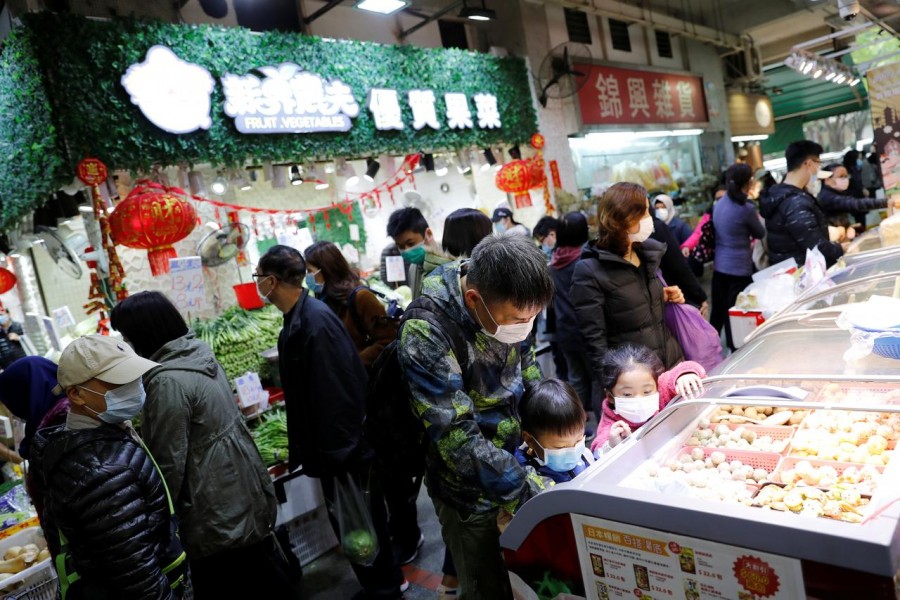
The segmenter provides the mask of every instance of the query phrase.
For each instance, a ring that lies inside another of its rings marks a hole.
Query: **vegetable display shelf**
[[[888,443],[900,437],[900,378],[892,382],[851,377],[733,377],[708,379],[702,399],[675,402],[582,475],[533,498],[522,507],[500,538],[509,569],[526,582],[540,582],[548,573],[584,598],[764,598],[777,600],[859,598],[876,600],[896,597],[894,578],[900,563],[900,456]],[[784,452],[764,457],[746,447],[752,443],[720,419],[726,414],[745,414],[750,407],[757,412],[787,412],[802,416]],[[727,480],[721,473],[695,476],[698,471],[721,468],[738,474],[737,487],[756,487],[732,494],[709,488],[710,483]],[[846,462],[835,467],[818,462],[816,452],[840,453],[869,462],[848,475]],[[734,448],[697,447],[697,430],[721,427],[720,433]],[[745,387],[763,393],[765,385],[774,391],[765,395],[733,395]],[[759,460],[730,461],[733,452],[758,455]],[[843,476],[866,482],[866,490],[838,480]],[[674,476],[679,458],[693,471]],[[796,432],[820,431],[813,441]],[[781,484],[787,468],[792,485]]]

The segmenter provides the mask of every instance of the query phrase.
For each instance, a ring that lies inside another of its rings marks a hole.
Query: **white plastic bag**
[[[802,292],[813,287],[825,278],[827,268],[825,258],[817,246],[812,249],[807,250],[806,257],[803,270],[798,281],[798,291]]]

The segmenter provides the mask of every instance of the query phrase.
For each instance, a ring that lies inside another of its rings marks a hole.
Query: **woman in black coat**
[[[607,350],[626,344],[641,344],[656,352],[668,370],[683,359],[682,350],[664,323],[664,302],[684,303],[684,296],[677,286],[664,287],[656,275],[666,246],[649,238],[653,230],[646,190],[640,184],[618,183],[610,187],[600,200],[598,211],[600,236],[585,247],[574,272],[570,294],[591,363],[596,396],[602,362]]]

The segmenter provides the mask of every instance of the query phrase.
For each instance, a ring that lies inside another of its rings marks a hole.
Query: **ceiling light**
[[[290,177],[292,185],[297,186],[302,185],[303,181],[300,171],[299,167],[295,165],[291,167],[291,177]]]
[[[758,141],[762,141],[768,138],[769,136],[765,134],[760,134],[758,135],[752,135],[734,136],[730,138],[732,143],[741,142]]]
[[[825,75],[825,80],[828,81],[829,81],[835,78],[837,74],[835,72],[831,72],[831,71]]]
[[[355,8],[369,12],[385,15],[390,15],[408,6],[409,2],[402,0],[362,0],[355,5]]]
[[[420,162],[426,171],[435,171],[435,162],[433,154],[427,153],[423,153],[422,157]]]
[[[844,82],[847,78],[844,74],[840,74],[835,78],[833,82],[837,84],[840,84]]]
[[[815,65],[815,63],[811,61],[808,61],[804,67],[802,69],[802,73],[807,74],[812,70]]]
[[[212,193],[220,196],[225,194],[228,188],[228,182],[222,175],[220,171],[216,178],[209,187]]]
[[[346,186],[348,187],[352,187],[358,184],[359,182],[359,177],[355,175],[350,176],[352,177],[347,178],[346,182]]]
[[[457,169],[460,174],[464,174],[468,173],[472,170],[471,163],[471,159],[468,150],[462,150],[457,153]]]
[[[824,69],[820,66],[818,66],[814,72],[812,76],[815,79],[819,78],[823,73]]]
[[[334,163],[327,163],[324,168],[325,173],[327,174],[331,174],[336,172],[336,167]]]
[[[367,162],[367,167],[365,175],[366,180],[370,182],[374,182],[376,176],[379,170],[381,165],[377,160],[368,157]]]
[[[489,21],[497,18],[496,12],[492,9],[488,9],[482,6],[481,8],[464,6],[458,16],[464,18],[471,20],[478,21]]]
[[[435,166],[434,171],[436,175],[442,177],[447,175],[449,171],[446,160],[442,158],[438,158],[435,162]]]
[[[509,149],[509,156],[515,160],[520,160],[522,156],[521,155],[521,151],[518,145],[514,146]]]
[[[331,186],[325,181],[319,180],[317,181],[316,182],[315,189],[320,191],[328,189]]]
[[[853,86],[857,85],[860,81],[860,78],[856,77],[854,77],[848,84],[848,85]]]

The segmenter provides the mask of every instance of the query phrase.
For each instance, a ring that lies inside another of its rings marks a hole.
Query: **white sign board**
[[[385,256],[386,270],[386,278],[389,283],[406,281],[406,276],[403,258],[399,256]]]
[[[172,282],[171,299],[181,313],[194,313],[203,309],[205,305],[204,279],[201,259],[198,255],[193,257],[174,258],[170,259],[170,274]]]
[[[768,600],[793,600],[806,597],[800,560],[580,515],[573,514],[572,519],[583,579],[587,597],[602,600],[672,598],[690,600],[711,600],[715,599],[750,600],[761,598]]]
[[[74,327],[76,324],[72,313],[68,306],[63,306],[52,311],[53,318],[58,329],[66,329],[70,327]]]

